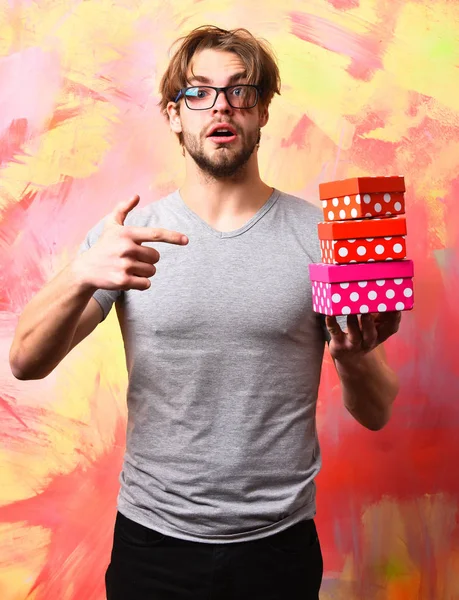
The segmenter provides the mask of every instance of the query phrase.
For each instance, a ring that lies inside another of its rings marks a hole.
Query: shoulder
[[[321,207],[310,198],[304,198],[283,192],[279,190],[279,197],[278,202],[280,209],[291,215],[293,217],[300,217],[309,221],[316,225],[319,221],[323,219],[323,212]]]
[[[279,220],[282,224],[284,237],[294,240],[296,244],[300,245],[304,253],[309,257],[309,261],[314,263],[321,262],[321,257],[320,242],[318,236],[318,225],[324,218],[322,209],[319,205],[319,199],[316,204],[312,199],[303,198],[284,192],[280,192],[278,204],[281,218]]]
[[[173,209],[177,191],[172,193],[158,200],[153,201],[140,208],[136,208],[129,213],[126,218],[124,224],[128,226],[144,227],[153,226],[159,226],[165,215]],[[80,247],[80,252],[88,249],[97,242],[103,231],[105,225],[105,221],[108,215],[105,215],[88,231],[85,238]]]
[[[153,226],[161,221],[173,208],[177,198],[177,191],[175,191],[170,194],[159,199],[151,202],[142,207],[134,209],[127,217],[124,224],[130,226],[143,227]]]

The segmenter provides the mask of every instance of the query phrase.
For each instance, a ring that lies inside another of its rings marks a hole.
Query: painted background
[[[44,381],[18,382],[10,373],[7,357],[17,317],[30,297],[71,259],[87,231],[120,200],[139,192],[142,206],[179,186],[184,164],[177,144],[158,111],[157,85],[168,60],[167,50],[175,38],[198,25],[211,23],[230,28],[242,25],[270,41],[279,59],[283,85],[281,97],[274,98],[270,122],[263,132],[260,157],[262,175],[269,184],[317,202],[318,182],[355,175],[404,175],[407,183],[408,255],[416,262],[416,311],[404,314],[401,331],[386,347],[403,385],[390,426],[378,434],[365,431],[345,413],[328,356],[321,387],[318,421],[325,465],[318,479],[318,522],[326,565],[322,600],[450,600],[459,598],[458,462],[459,458],[459,355],[457,347],[459,280],[459,3],[430,0],[195,1],[165,0],[18,1],[0,2],[0,352],[0,599],[5,600],[103,600],[103,574],[108,560],[124,440],[126,371],[115,312]]]

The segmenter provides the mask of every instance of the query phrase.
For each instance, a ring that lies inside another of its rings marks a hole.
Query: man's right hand
[[[179,245],[185,245],[189,242],[187,237],[178,232],[158,228],[125,226],[124,222],[129,212],[135,208],[141,198],[137,195],[128,201],[120,202],[106,219],[103,232],[92,248],[77,257],[74,262],[74,270],[86,286],[96,289],[117,290],[147,290],[151,285],[150,279],[156,272],[155,264],[160,260],[160,254],[156,249],[146,246],[142,246],[142,242],[164,242]]]

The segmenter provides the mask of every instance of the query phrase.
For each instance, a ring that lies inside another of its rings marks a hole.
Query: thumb
[[[124,225],[124,222],[129,212],[135,208],[138,203],[140,199],[139,195],[135,195],[130,199],[126,201],[119,202],[107,220],[107,223],[113,224]]]
[[[346,339],[346,334],[341,328],[335,316],[326,316],[325,320],[326,326],[330,334],[331,339],[341,343]]]

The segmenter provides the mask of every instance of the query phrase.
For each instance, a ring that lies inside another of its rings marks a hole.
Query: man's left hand
[[[333,359],[343,362],[357,358],[373,350],[391,336],[398,331],[401,319],[401,311],[391,311],[393,312],[373,313],[367,313],[360,315],[348,315],[347,320],[347,333],[342,330],[335,316],[326,316],[326,325],[331,337],[329,345],[329,350]]]

